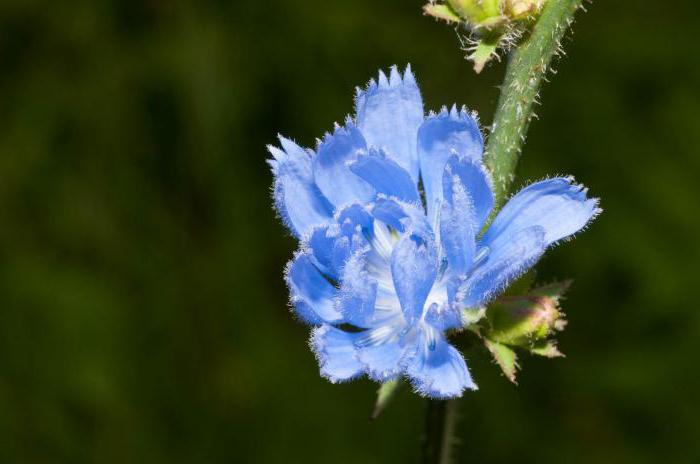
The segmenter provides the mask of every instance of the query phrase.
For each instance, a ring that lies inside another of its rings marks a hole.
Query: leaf
[[[382,384],[378,390],[378,393],[374,408],[370,417],[373,421],[378,418],[394,395],[401,383],[399,379],[395,379],[389,381]]]
[[[504,374],[512,383],[517,384],[516,379],[516,373],[519,367],[516,354],[512,349],[505,345],[488,339],[484,339],[485,344]]]

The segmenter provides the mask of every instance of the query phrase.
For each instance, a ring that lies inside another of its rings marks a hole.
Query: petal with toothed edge
[[[408,65],[403,77],[394,65],[391,69],[389,78],[380,70],[377,83],[373,79],[365,90],[358,90],[356,100],[357,123],[369,145],[374,147],[386,149],[388,157],[405,169],[411,176],[415,184],[418,180],[419,166],[416,145],[416,134],[424,118],[422,98],[414,77]]]
[[[314,183],[312,164],[312,156],[293,142],[280,136],[282,149],[271,146],[267,147],[273,158],[269,161],[274,177],[274,188],[273,193],[275,206],[285,224],[297,238],[302,237],[314,226],[326,223],[331,219],[332,206]]]
[[[468,307],[474,307],[479,306],[496,296],[506,288],[508,284],[520,276],[534,265],[546,249],[545,232],[543,228],[538,226],[533,226],[506,237],[500,238],[489,245],[487,258],[477,269],[462,285],[459,291],[458,300]]]
[[[357,159],[359,153],[366,150],[367,146],[364,137],[349,119],[344,127],[337,126],[332,135],[328,133],[319,145],[313,164],[313,172],[315,181],[322,193],[335,207],[341,207],[347,204],[358,202],[363,203],[370,201],[374,195],[374,189],[366,182],[351,172],[347,164]]]
[[[341,321],[341,314],[334,306],[334,298],[336,294],[336,289],[316,268],[307,254],[301,253],[292,260],[288,266],[286,274],[286,279],[291,295],[291,301],[298,316],[305,322],[310,324],[335,323]]]
[[[357,175],[366,181],[378,192],[411,203],[416,203],[420,200],[416,185],[408,172],[394,161],[388,158],[382,150],[378,150],[370,149],[369,153],[359,156],[358,159],[350,164],[350,170]]]
[[[532,184],[520,191],[510,199],[498,214],[483,237],[483,243],[487,245],[503,236],[507,237],[526,227],[537,225],[543,228],[545,232],[544,242],[548,246],[579,231],[593,218],[600,212],[597,199],[587,198],[587,191],[582,186],[572,184],[573,178],[552,178]]]
[[[381,331],[392,331],[392,328],[385,326],[363,332],[356,342],[356,346],[358,346],[358,359],[363,365],[366,372],[370,379],[380,382],[385,382],[394,378],[400,374],[403,368],[402,361],[407,348],[400,342],[399,335],[395,333],[391,334],[391,338],[377,343],[364,343],[365,340],[374,337],[382,337]]]
[[[418,350],[406,367],[406,371],[416,392],[424,396],[436,399],[447,399],[461,396],[465,389],[477,390],[477,387],[471,377],[463,357],[453,346],[448,343],[442,334],[433,331],[433,333],[423,333],[418,343]]]
[[[489,176],[480,161],[476,161],[466,157],[460,157],[453,155],[448,159],[443,175],[443,196],[447,202],[451,202],[456,189],[464,191],[471,200],[474,216],[472,224],[476,236],[485,223],[493,207],[494,197]]]
[[[355,344],[358,334],[346,332],[329,325],[323,325],[313,330],[310,342],[311,347],[315,354],[319,363],[321,375],[334,383],[350,380],[363,374],[363,366],[357,358]]]
[[[437,255],[434,244],[414,235],[403,235],[394,247],[391,258],[391,270],[394,285],[406,322],[412,324],[419,319],[423,311],[424,305],[437,276]]]
[[[446,163],[451,155],[455,154],[477,160],[481,160],[483,149],[483,140],[476,120],[463,108],[458,111],[454,105],[450,111],[445,108],[438,114],[433,114],[427,117],[418,131],[418,152],[420,164],[421,176],[426,198],[426,207],[431,224],[434,224],[443,192],[443,174]]]

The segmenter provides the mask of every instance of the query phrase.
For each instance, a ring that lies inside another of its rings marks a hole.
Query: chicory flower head
[[[322,375],[335,383],[365,375],[380,383],[402,376],[409,378],[417,393],[434,398],[457,397],[466,389],[476,389],[462,355],[447,341],[445,332],[476,322],[483,314],[483,306],[534,264],[548,247],[580,230],[598,213],[597,199],[588,199],[585,190],[567,178],[553,178],[532,184],[515,194],[481,234],[495,202],[490,179],[482,163],[483,139],[474,115],[455,107],[425,116],[421,96],[410,67],[402,76],[394,66],[388,78],[380,70],[378,82],[371,80],[366,89],[357,91],[355,116],[319,142],[316,153],[280,136],[281,148],[268,147],[273,157],[269,162],[274,174],[274,200],[278,213],[302,245],[285,271],[293,308],[301,320],[314,326],[310,344],[319,361]]]

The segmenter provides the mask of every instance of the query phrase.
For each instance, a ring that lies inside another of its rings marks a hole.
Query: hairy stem
[[[548,0],[531,32],[510,54],[505,78],[502,86],[497,109],[486,148],[485,161],[493,176],[496,199],[496,207],[502,205],[514,178],[514,172],[526,135],[529,123],[533,115],[533,106],[537,99],[540,86],[553,58],[560,50],[560,42],[572,22],[575,11],[580,7],[582,0]]]
[[[451,464],[451,450],[454,439],[454,430],[456,418],[457,404],[457,400],[428,400],[428,405],[426,417],[425,434],[423,444],[423,451],[422,464]]]

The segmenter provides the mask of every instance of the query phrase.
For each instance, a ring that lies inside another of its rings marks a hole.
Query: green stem
[[[456,418],[457,404],[457,400],[428,400],[428,405],[426,417],[425,434],[423,444],[423,451],[422,464],[450,464],[451,460],[451,450],[454,440],[454,431]]]
[[[514,178],[514,171],[526,136],[529,123],[533,116],[533,106],[537,99],[540,86],[554,56],[560,49],[560,42],[573,20],[573,15],[583,0],[548,0],[531,32],[510,55],[505,78],[502,86],[497,109],[486,149],[485,162],[493,176],[497,207],[503,203]]]

